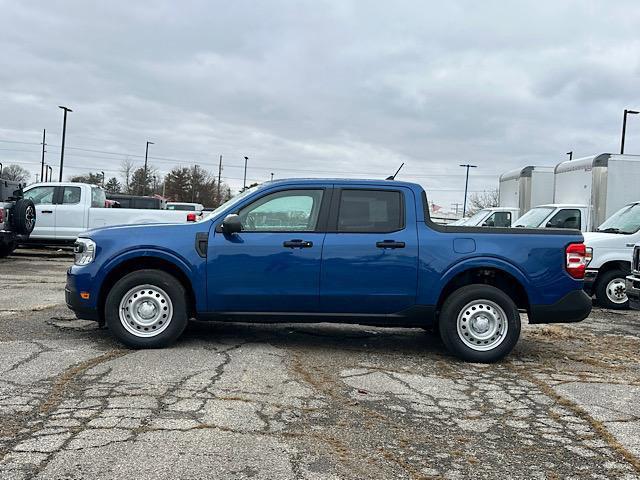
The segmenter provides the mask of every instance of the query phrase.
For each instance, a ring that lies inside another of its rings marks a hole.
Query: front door
[[[81,202],[81,187],[77,186],[63,186],[59,187],[62,191],[57,204],[55,217],[56,239],[61,240],[74,240],[84,228],[85,216],[86,209]]]
[[[320,291],[321,312],[330,313],[387,314],[399,312],[415,304],[417,285],[418,245],[416,224],[405,219],[416,218],[415,203],[412,190],[402,188],[392,189],[349,188],[334,191],[329,223],[323,249]]]
[[[36,210],[36,225],[29,238],[38,238],[55,239],[55,222],[56,206],[54,203],[55,192],[57,187],[53,186],[38,186],[24,191],[24,198],[30,199],[34,203]]]
[[[229,235],[213,228],[208,250],[207,273],[208,303],[210,311],[221,312],[317,312],[319,303],[319,282],[322,247],[325,233],[319,225],[320,211],[327,208],[325,190],[321,188],[284,190],[267,193],[237,211],[243,226],[242,232]]]

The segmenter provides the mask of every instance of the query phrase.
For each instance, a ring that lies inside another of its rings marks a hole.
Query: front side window
[[[74,187],[64,186],[63,189],[63,193],[62,204],[76,204],[80,203],[81,193],[81,187]]]
[[[254,232],[267,231],[271,232],[284,231],[314,231],[317,224],[323,192],[323,190],[288,190],[267,195],[261,198],[240,210],[239,215],[244,232]]]
[[[340,197],[337,232],[378,233],[383,233],[396,231],[402,229],[404,225],[404,221],[402,209],[401,192],[397,191],[377,190],[343,190]]]
[[[581,229],[581,214],[580,210],[576,209],[562,209],[553,216],[546,225],[546,227],[550,228]]]
[[[483,226],[496,227],[501,227],[506,228],[511,226],[511,212],[494,212],[483,224]]]
[[[39,186],[41,187],[36,187],[24,192],[24,198],[29,199],[36,205],[43,204],[49,205],[53,204],[53,200],[55,189],[55,187],[51,186]]]

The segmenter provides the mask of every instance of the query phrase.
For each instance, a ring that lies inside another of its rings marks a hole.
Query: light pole
[[[3,165],[0,161],[0,176],[1,176],[3,168]]]
[[[271,181],[273,181],[274,175],[274,174],[272,171],[270,175],[271,175]]]
[[[630,114],[636,114],[640,113],[640,112],[632,110],[628,110],[626,109],[624,110],[623,121],[621,140],[621,145],[620,154],[624,154],[624,150],[625,142],[626,131],[627,115]]]
[[[41,158],[41,172],[40,177],[42,181],[44,174],[44,165],[45,155],[46,149],[45,151],[46,141],[46,129],[43,129],[42,151]]]
[[[573,152],[574,151],[570,151],[566,153],[569,157],[569,160],[572,160]]]
[[[104,189],[105,185],[105,172],[103,171],[101,171],[102,175],[102,186]]]
[[[142,195],[146,194],[147,177],[148,159],[148,154],[149,144],[153,145],[155,143],[153,142],[147,141],[146,143],[145,156],[144,173],[143,184]]]
[[[67,119],[67,112],[74,112],[70,108],[63,106],[58,107],[64,110],[63,123],[62,141],[61,148],[61,155],[59,171],[59,181],[62,182],[63,170],[64,153],[65,147],[66,129]]]
[[[246,183],[247,165],[248,157],[246,156],[243,158],[245,159],[244,168],[244,175],[243,186],[243,190],[246,190]]]
[[[459,165],[466,168],[466,172],[465,191],[464,195],[463,212],[463,218],[465,217],[466,213],[466,206],[468,187],[469,173],[469,169],[472,168],[477,168],[477,166],[476,165],[464,164]]]
[[[47,165],[44,166],[46,166],[47,180],[45,181],[50,182],[52,178],[52,174],[53,170],[51,166]]]

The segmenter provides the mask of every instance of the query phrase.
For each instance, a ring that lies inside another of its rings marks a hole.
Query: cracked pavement
[[[418,329],[389,329],[331,324],[263,325],[192,322],[179,343],[169,349],[136,351],[122,347],[94,323],[76,320],[63,303],[64,275],[71,258],[55,253],[23,251],[0,263],[0,479],[206,478],[323,479],[395,478],[580,478],[640,478],[640,315],[636,312],[615,312],[596,309],[589,320],[575,325],[529,326],[525,320],[521,342],[505,361],[492,365],[465,364],[448,356],[437,337]]]

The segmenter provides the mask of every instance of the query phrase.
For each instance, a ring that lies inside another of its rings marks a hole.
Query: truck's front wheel
[[[500,289],[487,285],[469,285],[456,290],[446,299],[441,310],[439,322],[441,338],[449,351],[464,360],[475,362],[493,362],[503,358],[511,351],[519,339],[521,326],[520,317],[517,307],[511,298]]]
[[[628,309],[629,305],[628,298],[626,294],[626,286],[625,279],[629,272],[615,269],[607,271],[598,278],[595,290],[596,299],[599,305],[605,308],[612,309]]]
[[[116,338],[127,346],[135,348],[155,348],[167,346],[176,341],[185,329],[188,320],[185,290],[176,278],[169,274],[158,270],[140,270],[126,275],[115,284],[107,295],[105,306],[105,317],[107,326]]]

